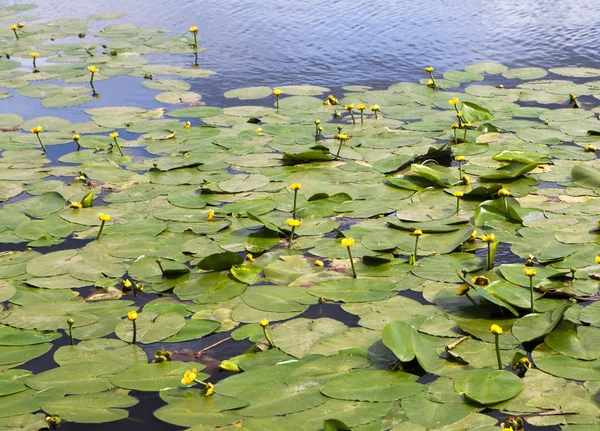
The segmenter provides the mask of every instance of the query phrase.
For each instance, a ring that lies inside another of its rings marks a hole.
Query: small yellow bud
[[[130,311],[129,313],[128,311],[127,318],[128,320],[133,321],[137,319],[138,317],[138,313],[135,311]]]
[[[380,110],[380,106],[378,105],[373,105],[371,106],[370,107],[370,111],[374,111],[372,112],[378,111]]]
[[[186,121],[184,125],[185,130],[186,129],[190,129],[191,125],[190,121]]]
[[[32,52],[31,54],[30,52],[30,56],[33,58],[38,58],[39,56],[40,55],[36,52]]]
[[[463,156],[458,156],[454,157],[454,160],[458,162],[466,160],[465,159],[465,157]]]
[[[301,221],[300,220],[292,219],[288,219],[287,218],[286,223],[289,227],[298,227],[301,225]]]
[[[192,33],[197,33],[198,29],[198,27],[197,26],[193,26],[189,28],[189,31]]]
[[[72,138],[73,141],[78,142],[80,139],[80,135],[76,134],[74,134]]]
[[[14,31],[17,30],[18,26],[17,28],[17,25],[11,25],[11,29]]]
[[[344,247],[350,247],[354,245],[355,241],[352,237],[348,237],[350,238],[346,238],[342,239],[341,244]]]
[[[279,89],[274,89],[272,93],[274,94],[272,95],[278,96],[282,94],[283,92]]]
[[[346,105],[345,108],[346,110],[351,111],[353,108],[354,110],[354,104],[348,104],[350,105]]]
[[[263,131],[262,128],[258,127],[255,131],[255,133],[259,134]]]
[[[75,209],[79,209],[83,208],[82,203],[80,202],[71,202],[69,205],[69,207]]]
[[[72,318],[68,318],[67,321],[68,325],[72,326],[75,322],[76,321]]]
[[[315,122],[314,123],[317,125],[318,125],[322,122],[318,119],[317,119],[313,121]]]
[[[418,229],[417,229],[413,231],[412,235],[419,236],[421,236],[423,234],[422,230]]]
[[[502,188],[498,191],[498,195],[502,197],[506,197],[510,195],[512,193],[509,190]]]
[[[457,129],[459,128],[459,124],[457,123],[452,123],[451,128],[453,129]]]
[[[246,258],[248,261],[253,262],[256,260],[252,254],[251,253],[247,253]]]
[[[214,389],[214,385],[211,383],[209,382],[206,384],[204,396],[208,397],[208,396],[212,395]]]
[[[267,319],[263,319],[259,321],[259,325],[263,328],[265,328],[269,326],[269,321]]]
[[[431,66],[429,66],[424,69],[429,73],[433,72],[434,68]]]
[[[458,295],[462,296],[466,294],[470,289],[469,285],[463,284],[459,286],[457,290]]]
[[[457,191],[453,193],[454,196],[458,198],[459,197],[463,197],[464,193],[460,191]]]
[[[469,176],[465,175],[463,175],[462,181],[463,179],[463,184],[468,185],[472,184],[471,183],[471,180]]]
[[[596,152],[597,150],[598,149],[594,146],[590,144],[589,144],[585,147],[584,148],[584,152]]]
[[[492,324],[490,329],[493,334],[496,335],[501,335],[503,332],[503,328],[496,324]]]
[[[600,264],[600,255],[599,255],[595,257],[595,262],[596,264]]]
[[[127,279],[123,282],[123,286],[128,289],[132,287],[132,284],[130,280],[128,279]]]
[[[315,260],[314,264],[316,265],[314,266],[323,267],[324,265],[324,263],[322,261],[317,259],[318,260]]]
[[[214,218],[214,213],[215,215],[214,209],[213,211],[212,209],[208,211],[207,216],[208,221],[212,221]]]

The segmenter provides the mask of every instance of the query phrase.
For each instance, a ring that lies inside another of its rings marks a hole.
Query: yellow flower
[[[198,27],[197,26],[193,26],[189,28],[189,31],[192,33],[197,33],[198,29]]]
[[[481,240],[484,242],[491,242],[495,241],[495,236],[493,233],[489,235],[485,235],[485,234],[481,236]]]
[[[324,265],[324,263],[322,261],[317,259],[318,260],[315,260],[314,264],[316,265],[314,266],[323,267]]]
[[[299,183],[294,183],[290,185],[290,189],[293,191],[300,190],[301,188],[301,184]]]
[[[269,326],[269,321],[267,319],[263,319],[259,321],[259,325],[263,328],[265,328]]]
[[[189,370],[184,373],[184,377],[182,378],[181,383],[184,385],[188,385],[194,382],[197,376],[197,371],[195,368],[190,371]]]
[[[72,140],[77,142],[78,140],[79,142],[80,136],[81,135],[76,134],[74,134],[72,138]]]
[[[595,260],[596,264],[600,264],[600,255],[599,255],[595,257]]]
[[[584,148],[584,152],[596,152],[597,148],[590,144],[589,144]]]
[[[453,129],[457,129],[459,128],[459,124],[457,123],[452,123],[451,128]]]
[[[350,238],[346,238],[342,239],[341,244],[344,247],[350,247],[354,245],[355,241],[352,237],[348,237]]]
[[[26,25],[22,23],[18,23],[17,26],[19,29],[26,27],[24,26]]]
[[[458,104],[459,103],[459,99],[457,97],[453,97],[453,98],[449,100],[449,104],[454,106]]]
[[[524,271],[525,275],[529,277],[537,276],[536,275],[536,270],[534,269],[525,268]]]
[[[418,229],[417,229],[413,231],[412,235],[419,236],[423,234],[422,230]]]
[[[457,161],[464,161],[465,159],[465,157],[463,156],[458,156],[454,157],[454,160]]]
[[[465,185],[469,185],[471,184],[471,180],[469,176],[465,175],[463,175],[463,179],[462,177],[463,182]]]
[[[472,278],[472,283],[478,286],[486,286],[490,284],[490,280],[487,277],[483,276],[476,276]]]
[[[204,396],[208,397],[208,396],[212,395],[214,388],[214,386],[211,382],[207,383],[205,388],[205,392]]]
[[[345,134],[339,134],[335,135],[336,137],[336,139],[344,140],[348,140],[349,139],[347,135]]]
[[[492,333],[496,335],[501,335],[503,332],[503,328],[496,324],[492,324],[490,329]]]
[[[362,104],[360,104],[356,106],[356,109],[361,110],[361,111],[365,109],[366,109],[366,105]]]
[[[374,111],[372,112],[378,111],[380,110],[380,106],[378,105],[373,105],[371,106],[370,107],[370,111]]]
[[[123,286],[128,289],[132,287],[132,284],[130,280],[128,279],[127,279],[123,282]]]
[[[350,110],[354,109],[354,104],[348,104],[350,105],[346,105],[345,108],[345,109],[350,111]]]
[[[214,218],[214,209],[213,211],[212,209],[208,211],[207,216],[208,221],[212,221]]]
[[[338,100],[333,95],[329,95],[327,99],[327,101],[331,104],[338,104]]]
[[[470,289],[469,285],[463,284],[459,286],[457,290],[458,294],[458,295],[462,296],[466,294]]]
[[[31,133],[34,134],[42,132],[43,130],[42,126],[38,126],[36,127],[31,129]]]
[[[434,84],[433,79],[432,81],[431,79],[427,81],[425,85],[427,86],[425,87],[430,87],[434,86]]]
[[[30,56],[33,58],[38,58],[39,56],[40,55],[36,52],[32,52],[31,54],[30,52]]]
[[[292,219],[288,219],[287,218],[286,223],[289,227],[298,227],[301,225],[301,221],[300,220]]]
[[[138,313],[135,311],[129,311],[127,315],[127,319],[131,321],[135,321],[138,317]]]
[[[319,124],[322,122],[318,119],[316,119],[315,121],[314,119],[314,124],[318,125]]]
[[[108,136],[112,139],[117,138],[119,136],[118,132],[113,132],[115,133],[112,133]]]
[[[320,125],[318,129],[320,129],[318,130],[322,132],[323,130],[324,132],[324,128],[321,126]]]
[[[186,129],[190,129],[191,125],[190,121],[186,121],[184,125],[185,130]]]
[[[434,68],[431,66],[429,66],[425,68],[426,71],[430,73],[433,72]]]
[[[476,239],[477,235],[477,231],[475,230],[474,229],[471,235],[471,239],[474,240]]]
[[[262,132],[262,128],[258,127],[260,128],[258,128],[254,131],[258,134],[260,134]]]
[[[464,193],[459,191],[457,191],[452,194],[456,197],[463,197]]]
[[[110,215],[101,213],[98,214],[98,219],[104,222],[110,221],[111,219]]]
[[[247,253],[246,258],[248,260],[251,262],[254,262],[256,260],[252,254],[251,253]]]
[[[93,73],[91,74],[99,72],[99,69],[97,67],[93,66],[89,66],[88,68],[89,72]]]
[[[13,31],[17,29],[18,28],[17,25],[11,25],[11,28]]]
[[[81,202],[71,202],[69,206],[70,208],[77,209],[81,209],[83,207]]]
[[[274,89],[272,93],[274,94],[272,95],[278,96],[282,94],[283,92],[279,89]]]
[[[498,195],[502,197],[506,197],[510,195],[511,194],[509,190],[502,188],[498,191]]]

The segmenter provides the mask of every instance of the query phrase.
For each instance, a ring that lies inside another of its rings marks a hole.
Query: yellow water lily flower
[[[491,281],[486,277],[484,276],[476,276],[472,278],[472,283],[478,286],[487,286],[489,285]]]
[[[345,134],[339,134],[335,135],[336,140],[337,139],[343,140],[347,140],[350,138]]]
[[[214,213],[215,215],[214,209],[213,211],[212,209],[208,211],[207,216],[208,221],[212,221],[214,218]]]
[[[31,129],[31,132],[32,134],[41,133],[43,130],[42,126],[38,126],[36,127]]]
[[[131,321],[135,321],[138,317],[138,313],[135,311],[129,311],[127,315],[127,319]]]
[[[412,233],[412,235],[419,236],[423,234],[422,230],[418,229],[415,229]]]
[[[317,259],[318,260],[315,260],[314,264],[316,265],[314,266],[323,267],[324,265],[324,263],[322,261]]]
[[[481,236],[481,240],[484,242],[491,242],[495,241],[495,236],[493,233],[489,235],[485,235],[485,234]]]
[[[195,368],[190,371],[189,370],[185,372],[181,382],[184,385],[188,385],[194,382],[197,376],[197,371]]]
[[[290,185],[290,189],[293,191],[300,190],[301,188],[301,184],[299,183],[294,183]]]
[[[314,124],[318,125],[322,122],[318,119],[315,119],[314,122]]]
[[[259,134],[263,131],[262,128],[261,129],[260,127],[256,129],[255,132],[255,133]]]
[[[455,106],[459,103],[459,99],[457,97],[453,97],[453,98],[449,100],[449,104],[453,106]]]
[[[88,68],[89,72],[93,73],[91,74],[99,72],[99,69],[97,67],[93,66],[89,66]]]
[[[584,152],[596,152],[597,150],[598,149],[594,146],[590,144],[589,144],[585,147],[584,148]]]
[[[105,222],[110,221],[111,219],[110,215],[101,213],[100,212],[97,216],[100,221]]]
[[[189,31],[192,33],[197,33],[198,29],[198,27],[197,26],[193,26],[189,28]]]
[[[500,188],[502,189],[498,190],[498,195],[502,197],[506,197],[510,195],[511,193],[508,189]]]
[[[465,175],[463,175],[462,179],[464,184],[466,185],[470,185],[471,184],[471,180],[469,176]]]
[[[535,269],[525,268],[524,271],[525,275],[529,277],[537,276],[536,275],[536,271]]]
[[[186,129],[190,129],[191,125],[190,121],[186,121],[184,125],[185,130]]]
[[[18,27],[16,26],[18,25],[11,25],[11,30],[15,31],[15,29],[16,31]]]
[[[600,256],[596,256],[595,258],[595,262],[596,264],[600,264]]]
[[[466,160],[465,159],[465,157],[463,156],[458,156],[454,157],[454,160],[458,162]]]
[[[212,395],[214,388],[214,386],[211,382],[207,383],[205,387],[205,391],[204,396],[206,396],[207,397]]]
[[[20,29],[25,27],[25,24],[23,23],[19,23],[18,22],[17,27]]]
[[[289,227],[298,227],[301,225],[301,221],[300,220],[292,219],[288,219],[287,218],[286,223]]]
[[[458,295],[462,296],[466,294],[470,289],[470,288],[467,284],[463,284],[459,286],[457,290]]]
[[[38,58],[39,56],[40,55],[36,52],[32,52],[31,54],[30,52],[30,56],[33,58]]]
[[[252,254],[251,253],[247,253],[245,258],[249,261],[252,262],[254,262],[256,260]]]
[[[356,106],[356,109],[361,110],[361,111],[366,109],[366,105],[364,104],[360,104]]]
[[[492,324],[490,329],[493,334],[496,335],[501,335],[503,332],[503,328],[496,324]]]
[[[71,208],[75,209],[79,209],[83,208],[82,203],[80,202],[71,202],[69,206]]]
[[[347,110],[351,110],[354,109],[354,104],[348,104],[350,105],[345,105],[345,109]]]
[[[130,280],[128,279],[127,279],[123,282],[123,286],[128,289],[132,287],[132,284]]]
[[[272,93],[274,94],[272,95],[278,96],[282,94],[283,94],[282,90],[278,89],[274,89]]]
[[[344,247],[350,247],[354,245],[355,241],[352,237],[348,237],[350,238],[346,238],[342,239],[341,244]]]
[[[112,133],[108,136],[112,139],[116,138],[120,135],[119,134],[118,132],[113,132],[115,133]]]
[[[380,110],[380,106],[378,105],[374,105],[370,106],[369,110],[375,112]]]
[[[259,325],[263,328],[265,328],[269,326],[269,321],[267,319],[263,319],[259,321]]]
[[[464,193],[460,191],[457,191],[452,194],[456,197],[463,197]]]
[[[76,134],[74,134],[72,138],[72,140],[76,142],[79,141],[80,137],[80,135]]]
[[[424,69],[429,73],[433,72],[434,70],[435,69],[431,66],[429,66]]]

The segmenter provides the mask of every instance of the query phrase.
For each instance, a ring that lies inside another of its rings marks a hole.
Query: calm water
[[[223,92],[238,87],[260,85],[315,84],[336,88],[344,85],[359,84],[382,88],[401,80],[417,80],[426,76],[423,67],[432,65],[439,71],[464,68],[467,64],[480,61],[497,61],[512,67],[599,66],[600,39],[598,32],[600,21],[600,3],[596,0],[568,0],[560,2],[541,2],[529,0],[465,0],[461,2],[445,0],[423,0],[418,2],[378,0],[373,2],[350,0],[323,1],[255,0],[126,0],[32,0],[41,7],[26,14],[45,19],[74,17],[81,18],[95,13],[120,11],[128,13],[122,20],[94,24],[94,31],[115,22],[132,22],[141,26],[167,29],[176,34],[186,34],[189,26],[199,26],[200,45],[209,49],[199,55],[200,67],[217,71],[217,76],[192,81],[192,91],[202,94],[204,103],[219,105],[236,102],[223,100]],[[102,97],[87,104],[53,111],[41,107],[38,100],[17,96],[0,103],[0,112],[16,112],[28,119],[42,115],[60,115],[75,121],[87,121],[83,108],[93,106],[133,105],[148,108],[159,106],[153,97],[156,92],[144,89],[137,78],[120,77],[96,84]],[[169,430],[184,429],[152,420],[152,412],[162,403],[154,394],[136,393],[141,403],[130,409],[130,418],[113,424],[91,425],[66,424],[64,430],[130,430],[132,425],[142,425],[152,429]],[[172,56],[167,59],[158,57],[152,61],[191,65],[193,58],[185,56]],[[223,348],[214,351],[217,360],[238,354]],[[201,345],[193,344],[196,350],[216,341],[211,337]]]

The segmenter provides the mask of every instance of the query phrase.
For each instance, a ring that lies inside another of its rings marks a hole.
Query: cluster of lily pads
[[[0,60],[0,86],[40,99],[46,108],[90,102],[108,77],[126,74],[143,78],[144,87],[160,91],[158,102],[184,105],[172,110],[128,106],[84,107],[90,121],[75,124],[57,115],[26,119],[14,114],[0,114],[2,128],[0,186],[0,240],[6,248],[0,262],[0,429],[37,429],[66,422],[99,423],[123,419],[138,401],[129,391],[155,392],[166,403],[153,414],[160,420],[194,430],[430,430],[492,430],[555,425],[566,431],[593,431],[600,419],[600,309],[598,305],[600,174],[595,149],[600,133],[595,96],[600,94],[600,68],[508,68],[498,63],[480,63],[436,77],[432,67],[423,82],[401,82],[384,89],[350,85],[336,91],[312,85],[240,88],[226,92],[231,107],[197,105],[200,98],[182,78],[207,76],[200,68],[148,64],[145,53],[198,54],[196,27],[186,35],[163,39],[163,32],[122,24],[105,27],[94,43],[57,43],[56,39],[89,32],[87,20],[65,20],[26,24],[5,29],[0,46],[10,59]],[[251,346],[245,354],[223,358],[218,372],[200,363],[175,360],[172,344],[216,337],[229,332],[228,346]],[[46,371],[32,373],[26,363],[47,353],[60,342]],[[87,83],[91,72],[97,87],[35,84],[44,79]],[[38,53],[35,69],[13,59]],[[3,7],[0,12],[12,18],[19,8]],[[54,164],[47,154],[62,153]],[[89,19],[117,18],[112,14]]]

